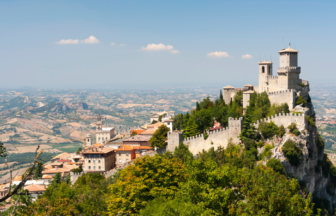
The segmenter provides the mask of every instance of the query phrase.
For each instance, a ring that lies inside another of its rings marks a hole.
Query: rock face
[[[60,112],[68,111],[71,109],[64,103],[62,102],[58,102],[57,101],[56,106],[54,106],[51,110],[51,112],[55,112],[59,113]]]
[[[84,109],[84,110],[88,109],[88,107],[87,103],[80,101],[76,102],[74,102],[69,104],[69,107],[73,109]]]
[[[314,198],[324,199],[329,201],[330,205],[330,212],[336,203],[336,195],[335,187],[330,187],[331,181],[329,176],[326,178],[322,173],[322,169],[315,167],[323,161],[324,153],[324,147],[319,149],[318,150],[317,143],[317,129],[315,126],[309,125],[307,121],[304,128],[298,128],[301,132],[300,136],[296,136],[290,133],[286,133],[280,142],[275,147],[273,156],[280,159],[284,166],[287,175],[297,178],[300,183],[306,186],[307,192],[312,194]],[[292,166],[288,160],[284,156],[280,150],[282,146],[289,138],[296,142],[298,146],[302,149],[303,154],[302,158],[303,158],[299,166]],[[300,106],[296,106],[293,111],[297,112],[301,112],[314,119],[315,121],[315,114],[313,105],[310,103],[308,103],[306,108]]]

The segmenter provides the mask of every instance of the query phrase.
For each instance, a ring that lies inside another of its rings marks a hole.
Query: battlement
[[[296,90],[294,89],[287,89],[289,90],[284,90],[272,92],[268,92],[267,95],[271,95],[284,94],[296,92]]]
[[[181,131],[175,131],[171,132],[169,131],[167,135],[169,136],[172,135],[177,134],[181,135],[182,134],[183,136],[183,132]]]
[[[269,75],[268,78],[271,79],[278,79],[278,76],[273,76]]]
[[[297,113],[281,113],[270,117],[259,120],[256,122],[252,124],[257,128],[261,122],[266,122],[270,123],[272,121],[278,126],[284,125],[282,126],[287,127],[291,124],[294,123],[296,123],[300,128],[304,128],[306,123],[305,118],[305,114]]]

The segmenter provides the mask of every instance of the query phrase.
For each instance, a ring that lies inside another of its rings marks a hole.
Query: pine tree
[[[200,106],[197,100],[196,105],[196,111],[199,111],[200,110]]]
[[[184,138],[191,137],[196,135],[199,134],[198,128],[198,124],[197,126],[195,119],[191,118],[190,118],[187,124],[187,126],[184,131]]]
[[[34,175],[34,179],[41,179],[42,177],[43,167],[43,163],[38,163],[35,169]]]
[[[243,127],[242,131],[240,135],[240,139],[244,141],[246,139],[251,139],[256,140],[257,136],[257,134],[256,129],[252,123],[252,111],[248,105],[248,107],[246,113],[244,117],[243,123]]]
[[[225,107],[225,102],[223,97],[222,90],[220,90],[220,94],[219,99],[222,103]]]
[[[232,99],[231,97],[230,104],[230,109],[232,106]]]

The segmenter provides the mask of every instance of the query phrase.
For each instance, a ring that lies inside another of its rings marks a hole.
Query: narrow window
[[[263,65],[262,67],[262,73],[266,72],[265,71],[265,67]]]
[[[95,170],[96,168],[94,165],[93,169]]]
[[[88,166],[88,169],[91,169],[91,166]]]
[[[100,160],[98,160],[98,163],[100,163]]]
[[[101,166],[99,166],[99,169],[101,169]]]
[[[91,163],[91,160],[88,160],[89,163]]]

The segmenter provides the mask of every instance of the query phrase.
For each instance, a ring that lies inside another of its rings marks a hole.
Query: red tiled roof
[[[24,190],[28,190],[30,192],[42,192],[46,190],[46,186],[44,185],[38,185],[32,184],[27,186],[26,187],[25,185]]]
[[[134,136],[123,140],[124,142],[127,141],[147,141],[151,138],[150,137],[141,135],[136,135]]]

